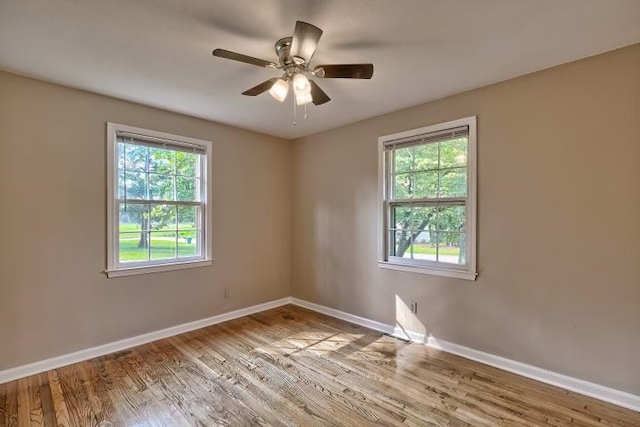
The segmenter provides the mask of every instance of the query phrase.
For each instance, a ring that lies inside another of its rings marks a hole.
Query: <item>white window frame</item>
[[[471,280],[475,280],[477,276],[476,262],[477,254],[476,244],[477,236],[477,116],[469,117],[379,137],[379,173],[379,222],[380,226],[379,251],[379,259],[378,264],[380,268]],[[390,202],[387,196],[389,192],[387,187],[389,170],[389,165],[386,164],[385,143],[396,140],[407,139],[430,133],[440,132],[455,128],[467,125],[469,130],[468,141],[467,176],[466,219],[466,256],[467,264],[463,266],[434,261],[395,258],[390,256],[389,252],[388,235],[390,216]]]
[[[184,269],[212,265],[212,254],[210,190],[212,163],[211,151],[213,142],[156,131],[115,123],[107,122],[107,245],[107,268],[106,273],[109,278]],[[119,213],[117,209],[117,136],[122,133],[132,135],[139,135],[141,139],[147,139],[158,142],[160,148],[163,141],[193,147],[194,145],[205,148],[205,160],[202,166],[202,181],[201,194],[203,223],[202,236],[202,246],[200,256],[186,258],[182,260],[152,261],[128,266],[119,262]]]

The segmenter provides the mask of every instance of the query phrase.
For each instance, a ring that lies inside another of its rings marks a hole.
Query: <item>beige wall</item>
[[[448,341],[640,395],[640,121],[640,44],[616,51],[333,130],[299,140],[293,147],[294,175],[292,289],[296,297],[390,324],[400,320],[406,326]],[[377,143],[378,136],[477,114],[478,118],[479,199],[478,263],[480,276],[475,282],[379,269],[376,262],[378,240]],[[401,306],[418,301],[418,318],[408,317]]]
[[[290,142],[130,103],[0,72],[0,352],[0,370],[102,344],[290,295],[290,203],[291,153]],[[195,269],[112,279],[105,278],[106,256],[105,124],[106,120],[213,141],[213,266]],[[232,298],[224,299],[224,287],[230,287]]]

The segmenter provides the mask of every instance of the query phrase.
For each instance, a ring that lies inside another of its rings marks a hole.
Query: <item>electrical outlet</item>
[[[225,288],[224,291],[224,298],[227,299],[225,298],[229,298],[231,297],[231,293],[229,289],[230,288]]]
[[[413,314],[417,314],[417,302],[412,302],[414,303],[410,304],[410,310]]]

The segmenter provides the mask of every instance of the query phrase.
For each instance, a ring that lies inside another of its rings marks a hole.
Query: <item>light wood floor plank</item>
[[[0,426],[303,426],[355,426],[382,425],[467,427],[472,426],[640,427],[640,413],[635,412],[420,345],[410,343],[352,324],[295,306],[285,306],[210,327],[0,385]]]

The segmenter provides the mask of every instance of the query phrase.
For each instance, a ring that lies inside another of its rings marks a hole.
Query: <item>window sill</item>
[[[164,264],[126,268],[122,268],[115,270],[107,270],[106,273],[108,278],[114,278],[135,275],[160,272],[186,269],[202,267],[212,265],[212,260],[202,260],[200,261],[195,261],[176,263]]]
[[[386,261],[378,261],[379,268],[408,272],[438,276],[462,279],[466,280],[475,281],[477,276],[477,273],[462,270],[444,269],[429,267],[404,264],[393,263]]]

